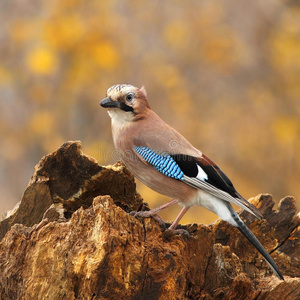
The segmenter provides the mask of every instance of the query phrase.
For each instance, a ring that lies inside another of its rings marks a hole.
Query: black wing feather
[[[183,173],[187,176],[192,177],[196,177],[198,173],[197,163],[197,159],[194,157],[182,154],[176,154],[174,155],[170,155],[176,162],[179,166]]]
[[[229,194],[234,197],[238,197],[238,194],[232,183],[228,177],[223,173],[221,169],[210,160],[206,157],[198,158],[186,155],[180,154],[170,155],[176,162],[179,166],[185,175],[191,177],[196,177],[198,174],[198,169],[197,165],[207,174],[208,180],[204,180],[219,189]]]
[[[204,154],[199,158],[181,154],[177,154],[175,155],[171,155],[178,165],[186,177],[185,181],[193,187],[203,189],[221,199],[228,201],[237,205],[250,212],[260,219],[262,218],[262,215],[257,208],[250,203],[245,199],[237,192],[229,178],[225,174],[220,168],[207,157]],[[200,173],[198,168],[199,166],[207,176],[207,178],[200,178],[196,176]]]

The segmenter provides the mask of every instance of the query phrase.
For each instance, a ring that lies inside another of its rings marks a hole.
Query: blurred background
[[[247,199],[261,193],[271,193],[277,202],[286,195],[292,195],[300,199],[300,2],[291,0],[255,1],[212,0],[202,1],[165,0],[141,1],[133,0],[113,1],[54,0],[50,1],[22,0],[9,1],[1,0],[0,5],[0,179],[0,213],[10,209],[20,200],[34,169],[41,157],[55,150],[64,142],[70,140],[82,140],[84,153],[96,158],[100,164],[109,164],[117,161],[112,142],[109,116],[98,104],[110,86],[119,83],[128,83],[138,86],[145,85],[151,107],[168,123],[175,128],[219,165],[232,180],[239,192]],[[200,208],[192,208],[182,222],[211,222],[217,218]],[[138,183],[138,190],[151,207],[162,204],[167,199]],[[174,207],[161,215],[167,219],[174,219],[180,208]]]

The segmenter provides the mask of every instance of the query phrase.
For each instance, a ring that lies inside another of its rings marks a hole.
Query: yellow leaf
[[[279,142],[285,144],[294,143],[294,142],[299,140],[299,120],[295,118],[291,117],[281,117],[274,122],[273,126],[273,130]]]
[[[27,56],[26,57],[26,62],[29,69],[34,73],[44,75],[48,75],[54,73],[57,68],[58,63],[56,54],[48,48],[44,47],[38,47],[29,52]]]
[[[113,45],[109,42],[102,42],[92,48],[92,57],[97,64],[102,68],[106,70],[111,70],[115,69],[119,62],[119,55],[117,51]]]

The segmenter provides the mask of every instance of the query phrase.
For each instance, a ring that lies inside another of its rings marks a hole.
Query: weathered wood
[[[42,158],[39,163],[35,166],[35,171],[24,193],[18,209],[10,216],[0,222],[0,241],[13,224],[19,223],[27,226],[31,226],[40,222],[44,216],[51,220],[55,220],[59,218],[69,218],[75,210],[81,207],[86,208],[92,204],[93,198],[99,195],[111,195],[116,203],[129,211],[137,209],[142,205],[142,200],[139,194],[136,193],[136,188],[133,177],[122,164],[118,163],[112,166],[105,167],[99,166],[96,160],[83,154],[81,150],[81,144],[78,140],[77,142],[66,142],[56,151]]]
[[[192,299],[300,299],[300,262],[299,231],[300,217],[296,214],[295,201],[291,196],[281,200],[277,211],[272,210],[274,203],[270,195],[260,195],[250,200],[264,215],[265,219],[259,221],[244,211],[240,215],[274,258],[285,277],[285,281],[281,281],[274,276],[262,258],[237,230],[225,222],[218,220],[209,226],[197,224],[182,226],[190,232],[190,237],[178,235],[166,235],[154,219],[136,219],[127,213],[141,206],[142,200],[135,190],[134,179],[122,164],[106,167],[99,166],[95,160],[82,154],[80,142],[69,142],[53,153],[43,158],[37,166],[34,174],[25,192],[19,208],[10,218],[10,222],[5,220],[0,223],[0,228],[5,232],[3,224],[6,221],[6,233],[0,244],[0,299]]]

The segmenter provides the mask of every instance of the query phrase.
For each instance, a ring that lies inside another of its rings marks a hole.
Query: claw
[[[149,211],[141,211],[135,212],[137,211],[133,211],[129,213],[131,215],[135,217],[140,217],[144,218],[152,216],[151,212]]]
[[[156,214],[152,214],[154,213],[150,211],[139,211],[137,212],[133,211],[129,213],[129,214],[135,217],[139,217],[144,218],[151,217],[161,226],[163,230],[166,229],[166,224],[160,216]]]

